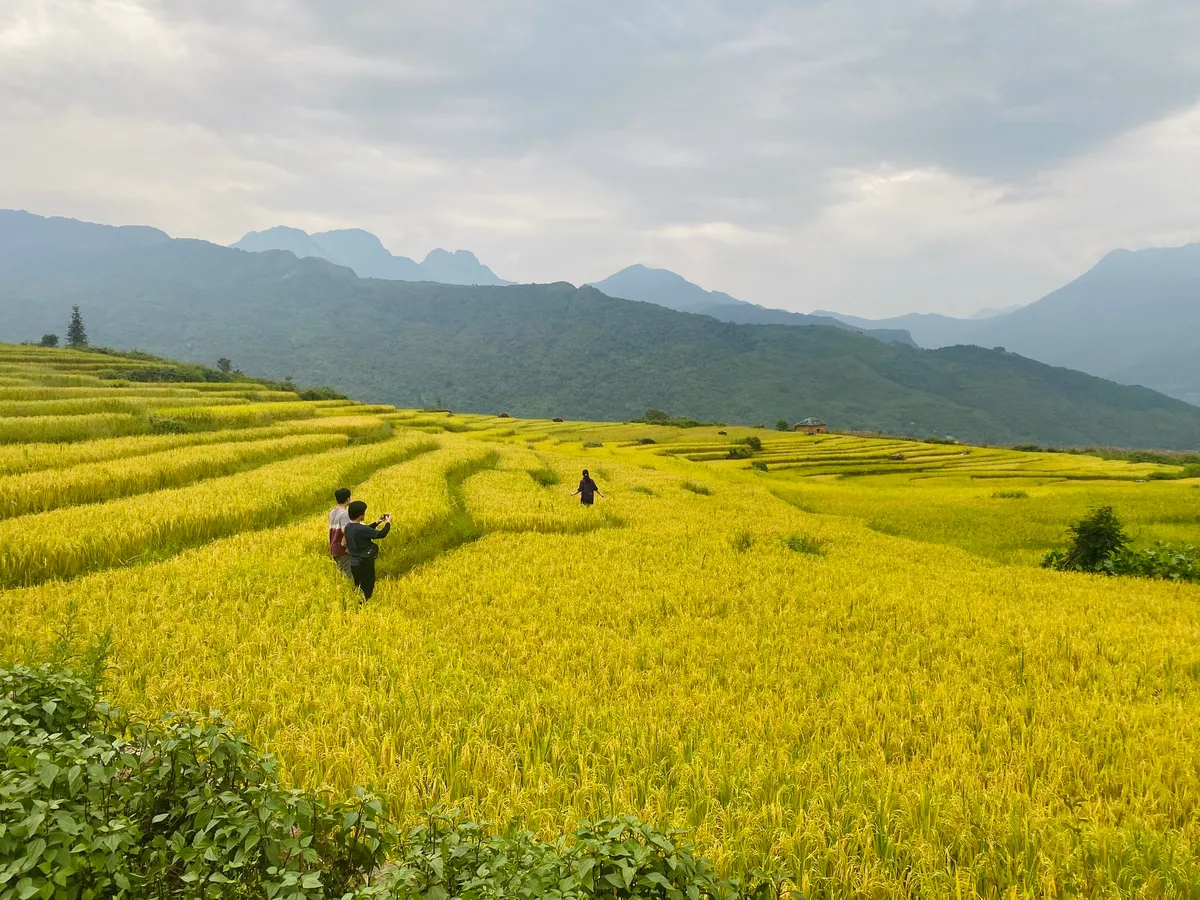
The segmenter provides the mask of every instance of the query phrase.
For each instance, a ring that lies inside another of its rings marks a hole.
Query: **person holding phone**
[[[391,514],[385,514],[370,525],[364,523],[367,506],[365,502],[356,500],[349,503],[347,510],[350,521],[344,528],[344,535],[350,561],[351,574],[355,585],[364,595],[364,601],[371,599],[376,581],[375,562],[378,552],[375,541],[386,537],[390,530],[392,519]]]

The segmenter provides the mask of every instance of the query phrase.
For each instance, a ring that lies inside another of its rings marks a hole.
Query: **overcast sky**
[[[874,316],[926,310],[959,314],[1029,302],[1080,273],[1110,249],[1200,241],[1200,2],[1185,0],[864,0],[770,2],[498,0],[5,0],[0,5],[0,206],[113,223],[151,223],[173,234],[230,243],[247,231],[284,223],[311,231],[350,226],[371,229],[395,253],[419,257],[435,246],[470,249],[504,278],[522,281],[593,281],[634,262],[670,268],[703,285],[750,301],[802,311],[823,308]]]

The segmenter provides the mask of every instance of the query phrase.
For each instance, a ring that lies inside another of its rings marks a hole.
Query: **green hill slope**
[[[0,333],[9,339],[36,339],[45,331],[62,330],[71,304],[81,304],[93,341],[211,363],[223,355],[248,372],[290,376],[307,383],[329,384],[364,400],[405,405],[438,403],[464,410],[507,411],[524,415],[627,419],[652,406],[699,418],[752,423],[819,415],[836,428],[882,430],[919,435],[938,433],[984,442],[1092,443],[1188,449],[1200,447],[1200,409],[1145,389],[1125,387],[1009,354],[965,346],[929,352],[830,328],[731,324],[560,284],[472,287],[360,279],[347,269],[281,252],[247,253],[199,241],[169,240],[77,252],[60,246],[54,253],[32,252],[27,238],[23,254],[0,254]]]

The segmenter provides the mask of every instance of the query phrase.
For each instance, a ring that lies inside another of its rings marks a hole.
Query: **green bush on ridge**
[[[663,832],[630,816],[581,823],[570,838],[548,844],[513,828],[503,833],[437,810],[426,813],[422,823],[404,832],[389,820],[383,801],[359,787],[346,801],[280,786],[275,759],[257,750],[214,714],[180,713],[153,722],[126,715],[102,700],[99,689],[107,645],[103,642],[87,656],[81,674],[58,665],[16,666],[0,673],[0,898],[85,897],[255,897],[294,900],[388,900],[468,898],[551,897],[561,900],[730,900],[779,898],[783,879],[755,871],[748,882],[724,880],[675,832]]]
[[[1200,581],[1200,558],[1195,547],[1188,545],[1174,545],[1159,541],[1152,548],[1137,550],[1130,547],[1131,539],[1111,507],[1097,507],[1087,516],[1070,527],[1071,543],[1066,549],[1052,550],[1044,556],[1041,566],[1062,571],[1087,572],[1116,576],[1129,576],[1186,581]]]

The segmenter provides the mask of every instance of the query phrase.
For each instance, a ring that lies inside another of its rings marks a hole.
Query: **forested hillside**
[[[1178,448],[1200,447],[1200,410],[1148,390],[1129,388],[1001,352],[961,347],[929,352],[824,327],[734,325],[562,284],[468,287],[359,279],[348,269],[282,252],[248,253],[199,241],[153,240],[135,232],[124,245],[88,236],[81,250],[57,243],[53,253],[27,238],[23,252],[0,254],[0,332],[10,340],[31,340],[64,327],[71,305],[81,305],[94,342],[209,362],[225,356],[249,373],[269,373],[332,386],[369,401],[546,416],[629,419],[651,406],[700,419],[750,423],[819,416],[837,428],[945,435],[985,442],[1091,443]]]

